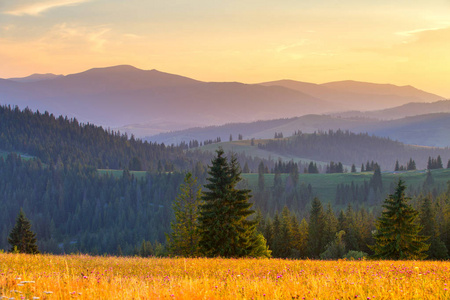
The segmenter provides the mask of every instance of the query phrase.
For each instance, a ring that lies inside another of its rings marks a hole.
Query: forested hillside
[[[168,146],[149,143],[89,124],[79,124],[76,120],[7,107],[0,107],[0,114],[0,242],[0,249],[8,249],[7,238],[20,207],[31,220],[41,252],[64,253],[70,252],[151,255],[164,253],[165,234],[170,232],[170,223],[173,217],[172,205],[186,171],[190,171],[204,185],[212,153],[198,149],[187,151],[188,145]],[[274,232],[280,212],[284,210],[284,225],[295,229],[303,217],[309,223],[311,205],[316,197],[329,205],[333,214],[350,206],[369,222],[366,229],[373,229],[370,222],[379,214],[382,202],[400,175],[406,180],[409,195],[431,194],[434,198],[447,190],[448,170],[412,171],[397,174],[381,173],[377,166],[396,153],[414,157],[411,153],[424,155],[423,161],[415,159],[418,167],[436,160],[436,155],[440,154],[439,161],[447,162],[446,149],[414,148],[386,139],[340,131],[310,134],[297,133],[294,137],[262,141],[247,141],[246,147],[272,150],[275,156],[264,159],[249,156],[239,150],[236,156],[244,171],[242,187],[251,189],[253,208],[260,212],[259,217],[262,221],[259,229],[266,237],[276,256],[301,256],[281,252],[278,241],[287,239]],[[328,157],[329,167],[319,166],[322,171],[328,169],[331,174],[303,174],[304,169],[311,173],[316,164],[298,161],[275,161],[276,153],[285,153],[287,158],[301,150],[300,155]],[[341,162],[357,163],[356,159],[364,159],[366,173],[354,171],[344,174]],[[362,245],[371,238],[367,235],[358,242]],[[26,159],[13,152],[26,153]],[[368,250],[362,246],[353,249]]]
[[[144,240],[161,243],[165,241],[165,233],[169,231],[172,212],[171,204],[176,195],[178,186],[183,181],[183,173],[148,174],[143,178],[138,180],[126,170],[120,178],[107,175],[99,176],[95,169],[83,167],[63,168],[45,166],[37,159],[25,161],[15,154],[9,154],[6,159],[0,158],[0,249],[8,249],[7,237],[14,224],[16,215],[21,207],[32,221],[33,229],[37,234],[40,252],[65,253],[75,252],[133,254],[135,249]]]
[[[199,156],[195,160],[186,156],[183,151],[183,147],[166,146],[162,144],[144,142],[120,133],[91,124],[81,124],[75,119],[69,119],[61,116],[57,117],[47,112],[43,113],[38,112],[34,113],[28,109],[21,111],[18,107],[1,106],[0,111],[0,150],[22,152],[39,158],[43,163],[52,164],[91,166],[97,168],[125,169],[153,171],[162,170],[171,171],[175,169],[183,170],[192,168],[196,161],[203,159]],[[195,153],[191,153],[190,157],[195,157]],[[209,160],[205,157],[204,162]]]
[[[299,133],[289,138],[269,140],[263,143],[259,143],[258,147],[271,152],[316,160],[341,162],[345,164],[355,164],[357,167],[369,161],[375,161],[380,165],[382,170],[394,170],[395,160],[406,161],[411,158],[416,161],[417,169],[425,169],[429,157],[437,157],[439,154],[445,163],[450,157],[450,148],[444,148],[420,147],[407,145],[390,139],[377,137],[362,133],[358,134],[340,130],[334,131],[330,130],[308,134]]]

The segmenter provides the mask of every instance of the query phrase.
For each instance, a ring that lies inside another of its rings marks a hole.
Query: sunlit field
[[[405,261],[401,262],[385,261],[309,261],[241,259],[187,259],[94,257],[81,255],[60,256],[44,255],[0,254],[0,293],[3,299],[179,299],[358,299],[450,299],[450,262]]]

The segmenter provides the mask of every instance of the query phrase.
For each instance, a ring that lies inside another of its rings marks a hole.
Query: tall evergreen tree
[[[400,169],[399,163],[397,159],[396,161],[394,171],[399,171]]]
[[[289,210],[286,206],[283,209],[281,216],[281,223],[280,232],[278,233],[279,241],[279,251],[278,255],[283,258],[287,258],[291,257],[293,245],[292,247],[292,229],[291,218]]]
[[[199,207],[201,204],[201,189],[197,183],[197,178],[193,177],[191,173],[188,172],[185,177],[184,182],[180,187],[180,193],[173,204],[173,207],[175,215],[175,221],[171,223],[172,233],[168,239],[169,249],[169,253],[172,255],[177,255],[187,257],[194,257],[199,255],[199,244],[200,236],[198,228]]]
[[[247,220],[249,216],[255,212],[249,208],[253,205],[248,201],[250,197],[250,190],[244,189],[237,189],[236,186],[241,179],[240,172],[240,168],[236,158],[232,157],[229,163],[224,156],[224,152],[221,148],[216,151],[217,155],[213,160],[208,172],[209,176],[207,179],[209,183],[205,185],[206,191],[203,192],[203,198],[204,202],[201,206],[199,221],[199,226],[201,233],[200,246],[201,250],[206,256],[213,257],[219,256],[224,257],[240,257],[251,256],[255,253],[255,249],[261,249],[263,240],[256,233],[256,221]]]
[[[314,258],[318,258],[320,254],[324,251],[325,246],[322,239],[324,231],[325,225],[325,218],[322,203],[318,198],[314,198],[312,204],[310,215],[310,219],[308,231],[308,248],[310,257]]]
[[[332,242],[335,238],[337,230],[338,222],[333,211],[330,203],[327,203],[327,208],[324,215],[324,229],[322,237],[322,243],[323,245],[327,245]]]
[[[439,154],[437,158],[436,165],[437,169],[442,169],[443,167],[443,163],[440,155]]]
[[[373,257],[384,259],[423,259],[427,256],[424,252],[428,250],[429,246],[423,242],[428,238],[418,234],[423,228],[414,222],[419,213],[408,204],[409,198],[405,196],[405,191],[406,187],[400,179],[394,193],[390,195],[385,201],[383,206],[384,210],[376,225],[377,231],[374,236],[376,244],[370,247],[375,252]]]
[[[415,162],[411,157],[407,165],[407,170],[416,170],[416,164]]]
[[[448,251],[445,245],[442,241],[439,236],[439,231],[436,222],[436,215],[431,198],[430,196],[424,198],[421,202],[420,209],[420,213],[419,217],[422,228],[421,234],[430,237],[429,241],[430,245],[429,249],[426,253],[429,259],[449,259]]]
[[[264,163],[261,161],[258,167],[258,191],[263,193],[265,185],[264,174]]]
[[[11,246],[11,252],[18,251],[19,253],[36,254],[40,253],[36,244],[36,235],[31,229],[31,223],[26,217],[22,209],[21,208],[16,220],[16,223],[9,236],[8,241]]]

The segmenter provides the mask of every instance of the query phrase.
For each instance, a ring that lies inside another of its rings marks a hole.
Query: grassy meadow
[[[299,174],[299,183],[307,185],[310,183],[314,191],[321,200],[327,202],[335,198],[336,192],[336,188],[338,184],[351,184],[352,181],[355,184],[362,184],[364,181],[369,182],[373,175],[373,172],[357,172],[355,173],[316,174]],[[405,181],[408,188],[422,186],[426,178],[426,170],[417,170],[415,171],[387,172],[382,172],[383,187],[389,187],[392,182],[396,182],[400,178]],[[439,187],[441,189],[446,189],[450,176],[450,169],[439,169],[435,170],[431,170],[435,187]],[[243,179],[247,180],[249,188],[257,190],[258,184],[258,174],[253,173],[251,174],[242,174]],[[264,174],[265,184],[265,188],[270,188],[273,186],[274,178],[274,174]],[[283,182],[289,174],[282,174]]]
[[[31,156],[25,153],[19,152],[14,152],[21,156],[22,159],[25,160],[33,159],[33,156]],[[6,158],[10,152],[0,150],[0,157],[4,159],[6,159]]]
[[[72,255],[64,256],[12,254],[0,253],[0,296],[4,299],[192,299],[435,299],[450,299],[450,262],[416,261],[327,261],[264,259],[184,259],[117,257],[95,257],[83,255]]]

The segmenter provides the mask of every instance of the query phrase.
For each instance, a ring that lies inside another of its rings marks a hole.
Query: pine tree
[[[314,258],[318,258],[320,254],[324,251],[324,247],[322,238],[323,236],[325,224],[325,218],[322,204],[318,198],[314,198],[312,204],[310,215],[310,219],[308,231],[308,245],[309,253],[310,257]]]
[[[344,241],[347,249],[350,250],[354,250],[359,251],[356,228],[355,223],[356,223],[355,218],[355,213],[350,203],[347,206],[345,213],[345,224],[346,226],[341,230],[345,230]]]
[[[258,167],[258,191],[263,193],[265,184],[264,175],[264,163],[261,161]]]
[[[292,251],[292,234],[291,219],[289,209],[285,206],[283,209],[281,216],[281,223],[280,232],[278,233],[279,239],[279,243],[278,256],[283,258],[287,258],[291,257]]]
[[[397,159],[396,161],[394,171],[399,171],[400,169],[399,163]]]
[[[409,198],[405,196],[405,186],[403,181],[400,179],[394,193],[390,195],[385,201],[383,206],[384,210],[376,225],[377,231],[374,236],[376,244],[369,247],[375,252],[374,255],[375,258],[399,260],[397,259],[423,259],[427,256],[424,252],[428,250],[429,246],[423,242],[428,238],[418,235],[422,228],[414,222],[419,213],[407,203]]]
[[[438,155],[436,162],[436,168],[438,169],[442,169],[443,167],[443,163],[440,155]]]
[[[241,181],[240,168],[236,158],[232,157],[229,163],[225,157],[223,149],[216,150],[217,155],[213,160],[208,172],[210,177],[206,179],[210,182],[204,186],[207,190],[203,192],[203,197],[204,203],[200,208],[199,227],[201,232],[200,247],[202,251],[206,256],[213,257],[237,257],[254,256],[256,248],[261,248],[262,239],[256,235],[256,221],[251,221],[247,219],[254,211],[249,208],[253,205],[249,202],[250,194],[250,190],[244,189],[237,189],[236,185]]]
[[[326,211],[324,215],[324,229],[322,237],[322,245],[327,245],[332,242],[335,238],[337,230],[338,222],[333,211],[330,202],[329,204],[328,202]]]
[[[422,228],[421,234],[430,237],[429,241],[430,245],[429,249],[426,253],[429,259],[449,259],[448,251],[445,245],[442,241],[439,236],[439,231],[436,222],[436,216],[432,201],[429,196],[424,198],[421,202],[420,209],[420,215],[419,217]]]
[[[19,253],[36,254],[40,253],[36,244],[36,234],[31,231],[31,223],[26,217],[22,209],[21,208],[16,221],[16,223],[10,234],[8,238],[8,242],[11,246],[11,252],[19,251]]]
[[[382,190],[382,178],[380,168],[378,165],[375,165],[374,168],[374,173],[370,181],[370,183],[376,193],[377,189],[380,193]]]
[[[169,252],[171,255],[188,257],[195,257],[199,255],[199,245],[200,236],[198,228],[199,207],[201,204],[201,190],[197,183],[197,178],[193,177],[191,173],[188,172],[185,177],[184,182],[180,187],[180,193],[175,200],[173,204],[173,207],[175,215],[175,221],[171,223],[172,232],[168,240],[169,248]]]
[[[414,160],[413,161],[411,157],[407,165],[407,170],[416,170],[416,164]]]
[[[307,221],[303,218],[301,222],[300,223],[299,229],[300,235],[299,239],[296,241],[298,244],[298,248],[300,257],[303,258],[307,257],[308,253],[307,254],[308,248],[307,250],[308,242],[308,233],[309,229]]]

